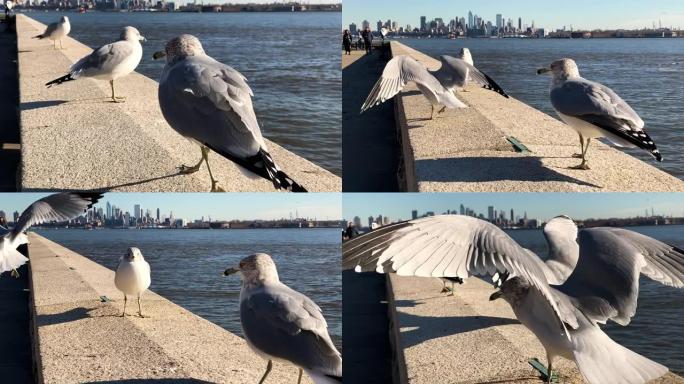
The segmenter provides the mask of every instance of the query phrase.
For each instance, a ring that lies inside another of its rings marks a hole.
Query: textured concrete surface
[[[251,351],[243,339],[165,299],[150,291],[143,294],[143,312],[148,318],[134,316],[120,317],[123,297],[114,285],[114,272],[82,256],[36,234],[30,234],[29,254],[32,274],[31,281],[37,371],[43,383],[108,382],[140,382],[165,379],[171,382],[245,383],[258,381],[267,363]],[[267,383],[294,383],[297,379],[298,370],[295,366],[276,362]],[[134,301],[129,304],[130,313],[136,313],[137,307]],[[100,296],[105,296],[113,301],[101,302]],[[308,377],[303,381],[311,383]]]
[[[21,188],[25,190],[96,189],[115,188],[122,191],[208,191],[211,187],[206,166],[193,175],[179,175],[176,168],[182,164],[194,165],[200,157],[199,147],[185,139],[168,126],[161,113],[157,98],[158,82],[135,72],[115,82],[117,94],[128,97],[125,103],[113,103],[108,100],[110,90],[108,82],[88,79],[80,79],[47,89],[45,83],[66,73],[70,65],[92,51],[88,47],[71,38],[63,39],[64,50],[54,50],[50,42],[30,38],[43,30],[44,25],[21,14],[17,19],[21,99],[22,157]],[[268,142],[271,154],[284,171],[310,191],[340,191],[342,179],[272,142]],[[213,153],[209,157],[213,174],[226,191],[274,191],[272,184],[264,179],[247,177],[231,162]],[[151,49],[145,46],[143,60],[151,60]]]
[[[495,291],[492,285],[476,278],[471,278],[461,285],[456,284],[453,297],[440,292],[443,286],[441,280],[432,278],[402,277],[390,273],[388,286],[391,314],[396,324],[393,329],[395,342],[403,352],[403,371],[400,371],[401,383],[542,383],[538,373],[527,363],[528,359],[536,357],[546,365],[546,355],[541,344],[531,332],[518,322],[510,306],[504,300],[488,301],[489,296]],[[554,365],[559,371],[561,383],[583,383],[582,378],[574,363],[568,360],[560,358]],[[671,373],[651,383],[684,383],[683,379]]]
[[[577,134],[561,122],[513,98],[506,99],[495,93],[476,86],[470,86],[467,92],[459,92],[458,97],[471,107],[467,109],[449,110],[430,121],[430,103],[422,96],[414,85],[410,85],[395,98],[397,112],[395,117],[402,136],[402,150],[405,163],[406,187],[409,191],[432,192],[515,192],[658,191],[663,192],[684,191],[684,182],[642,161],[600,142],[592,141],[588,157],[591,170],[574,170],[568,168],[580,163],[571,155],[579,151],[579,142]],[[393,40],[392,55],[409,55],[432,69],[440,68],[439,61]],[[506,138],[511,136],[517,138],[531,150],[530,154],[517,153]]]

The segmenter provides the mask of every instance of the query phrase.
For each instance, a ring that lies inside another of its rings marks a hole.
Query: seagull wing
[[[503,89],[490,77],[465,60],[459,58],[455,58],[447,55],[444,55],[439,57],[442,63],[442,67],[448,70],[460,84],[465,84],[467,78],[468,79],[480,85],[484,88],[495,92],[507,98],[510,98]]]
[[[48,37],[54,32],[55,32],[59,24],[60,23],[54,22],[48,25],[45,30],[40,36],[44,37]]]
[[[450,108],[462,108],[467,107],[450,92],[446,91],[437,79],[429,72],[425,66],[409,56],[400,55],[390,60],[386,65],[380,78],[373,87],[361,108],[361,113],[374,106],[382,103],[398,94],[408,83],[414,82],[425,96],[433,99]]]
[[[119,41],[102,46],[95,50],[72,65],[70,72],[73,78],[98,76],[96,75],[111,73],[113,69],[134,53],[134,48],[133,44],[138,44],[125,41]]]
[[[434,277],[455,277],[466,278],[472,275],[492,275],[504,272],[527,279],[549,302],[560,319],[574,328],[578,324],[571,308],[559,308],[565,301],[559,301],[548,284],[546,267],[540,259],[529,250],[522,247],[506,234],[503,230],[488,222],[467,216],[451,215],[443,215],[414,220],[387,226],[358,237],[343,244],[343,268],[360,271],[395,272],[400,275]]]
[[[601,84],[580,78],[565,81],[561,86],[552,89],[550,95],[551,101],[555,110],[562,114],[580,119],[603,129],[624,142],[615,144],[620,145],[626,143],[647,150],[660,161],[662,158],[653,141],[644,130],[644,122],[630,106],[618,95],[611,89]]]
[[[579,257],[579,246],[577,242],[577,238],[578,230],[576,225],[568,216],[558,216],[548,221],[544,227],[543,232],[549,246],[549,255],[544,264],[554,273],[554,279],[549,279],[549,283],[555,285],[559,285],[563,283],[572,272],[576,264]]]
[[[271,356],[288,360],[302,367],[328,375],[341,376],[342,372],[342,363],[340,354],[335,347],[328,333],[327,324],[319,307],[305,295],[293,290],[281,283],[265,285],[262,289],[249,294],[241,305],[241,318],[243,327],[251,344]]]
[[[627,325],[636,312],[640,274],[666,285],[684,289],[684,250],[669,245],[647,236],[629,230],[614,228],[593,228],[579,231],[580,256],[574,271],[563,285],[558,287],[560,291],[579,300],[579,309],[594,321],[603,323],[610,319],[622,325]]]
[[[37,201],[32,204],[22,213],[10,235],[12,240],[24,232],[32,225],[53,221],[66,221],[75,218],[82,214],[103,196],[99,193],[78,193],[67,192],[50,195]]]

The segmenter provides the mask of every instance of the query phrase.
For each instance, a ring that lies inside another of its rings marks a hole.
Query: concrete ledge
[[[120,317],[123,296],[114,286],[114,272],[33,232],[29,237],[29,250],[31,269],[31,305],[33,324],[34,359],[39,383],[109,382],[142,379],[169,379],[173,382],[188,383],[201,382],[236,383],[257,382],[263,373],[266,362],[251,351],[243,339],[150,291],[143,295],[143,310],[150,318]],[[295,366],[275,362],[274,369],[268,379],[269,383],[296,383],[298,370]],[[107,296],[112,302],[101,302],[100,296]]]
[[[456,284],[454,297],[439,293],[443,286],[440,280],[432,278],[402,277],[390,273],[388,281],[388,295],[391,324],[391,337],[395,346],[401,384],[436,383],[541,383],[539,375],[527,362],[529,358],[536,357],[546,364],[546,355],[541,344],[529,330],[519,323],[509,305],[502,300],[490,302],[487,298],[495,291],[491,285],[477,278],[470,278],[462,285]],[[562,383],[583,383],[581,376],[573,362],[561,358],[553,364],[560,370]],[[653,383],[684,383],[684,379],[669,373]]]
[[[495,93],[476,86],[470,86],[467,93],[459,92],[458,97],[471,108],[447,111],[430,121],[430,104],[420,93],[415,85],[410,85],[395,98],[395,116],[402,140],[407,191],[434,192],[515,192],[654,191],[665,192],[684,191],[684,181],[670,175],[649,164],[602,143],[593,140],[589,155],[591,170],[587,171],[568,169],[579,162],[570,156],[579,150],[579,142],[577,134],[561,122],[513,98],[506,99]],[[393,40],[391,46],[392,55],[409,55],[431,69],[439,69],[439,61]],[[531,154],[517,153],[505,137],[516,137],[531,150]]]
[[[127,102],[119,104],[106,100],[110,93],[108,81],[81,79],[47,89],[45,83],[66,73],[71,64],[91,52],[90,48],[71,38],[63,39],[64,50],[54,50],[51,42],[31,38],[42,31],[46,26],[21,14],[17,18],[17,29],[20,82],[21,132],[22,153],[20,185],[21,190],[98,189],[113,188],[122,191],[209,191],[210,183],[206,167],[191,175],[179,175],[176,168],[182,164],[195,164],[201,156],[198,146],[185,139],[168,126],[161,113],[157,97],[158,83],[136,72],[116,81],[117,93],[127,96]],[[341,178],[270,141],[268,145],[274,158],[291,177],[311,191],[341,191]],[[248,178],[231,162],[213,153],[210,156],[212,171],[225,191],[274,191],[272,184],[266,180]],[[151,47],[144,47],[144,60],[151,60]]]

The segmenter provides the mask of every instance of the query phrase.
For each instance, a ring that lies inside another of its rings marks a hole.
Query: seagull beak
[[[163,51],[158,51],[154,53],[152,57],[153,57],[154,60],[157,60],[166,56],[166,53]]]
[[[549,68],[541,68],[537,70],[537,74],[540,75],[545,74],[551,72],[551,69]]]
[[[492,301],[499,299],[502,295],[502,292],[500,290],[495,292],[489,297],[489,300]]]
[[[240,269],[235,267],[233,267],[225,270],[223,275],[226,276],[228,276],[236,273],[240,271]]]
[[[140,36],[140,41],[147,42],[147,40],[144,36]]]

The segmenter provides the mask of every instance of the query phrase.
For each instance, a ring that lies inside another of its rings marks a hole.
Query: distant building
[[[414,220],[418,218],[418,211],[416,210],[412,210],[412,220]]]
[[[356,228],[360,228],[361,226],[361,218],[357,216],[356,215],[353,219],[353,223]]]
[[[420,31],[423,32],[427,30],[426,16],[421,16],[420,19]]]
[[[383,27],[384,24],[383,23],[381,20],[378,20],[376,24],[377,28],[377,31],[380,32]]]
[[[493,221],[495,218],[494,207],[492,206],[488,206],[488,215],[487,217],[489,221]]]
[[[349,30],[352,34],[356,34],[357,30],[357,25],[355,23],[351,23],[349,26]]]
[[[370,27],[370,25],[369,21],[365,20],[362,23],[362,29],[364,30]]]

